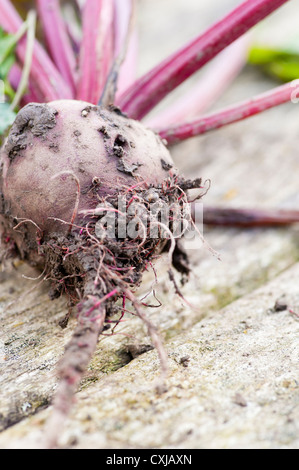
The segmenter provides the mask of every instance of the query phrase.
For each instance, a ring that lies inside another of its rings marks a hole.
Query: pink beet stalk
[[[210,66],[205,73],[187,93],[179,100],[162,112],[155,116],[149,119],[145,118],[146,125],[152,128],[162,128],[191,119],[204,113],[222,94],[240,72],[246,63],[249,44],[249,39],[247,35],[238,40],[223,51],[219,55]]]
[[[252,116],[271,108],[290,101],[297,102],[299,93],[299,79],[273,89],[250,99],[224,109],[224,110],[209,114],[198,119],[176,126],[158,130],[157,131],[162,138],[167,140],[168,144],[172,144],[199,135],[207,133],[207,132],[244,119]]]
[[[94,104],[97,104],[102,93],[113,61],[114,51],[113,24],[114,20],[114,6],[112,0],[87,0],[83,10],[83,36],[80,51],[80,73],[77,91],[77,99],[87,101]]]
[[[48,49],[55,64],[63,77],[72,91],[72,95],[75,96],[75,76],[76,60],[67,31],[64,21],[61,14],[59,0],[37,0],[38,13],[42,23],[43,30],[48,48]]]
[[[135,0],[114,0],[115,4],[115,20],[114,24],[115,28],[115,60],[120,57],[122,63],[119,68],[117,83],[117,97],[136,80],[137,72],[138,42],[137,31],[132,29],[132,17],[134,13],[134,8]]]
[[[275,226],[282,226],[294,224],[299,222],[299,211],[283,209],[263,209],[249,208],[245,209],[233,208],[205,207],[204,210],[203,220],[204,224],[209,225],[231,226],[240,227],[248,227]],[[195,217],[196,211],[196,205],[193,208],[193,217]]]
[[[126,55],[122,64],[120,68],[117,83],[117,90],[116,97],[120,96],[136,79],[137,75],[138,51],[138,37],[137,32],[135,29],[132,33],[128,43],[128,47]]]
[[[121,108],[125,112],[131,117],[136,119],[140,119],[144,116],[170,92],[195,72],[202,67],[230,44],[245,33],[251,28],[274,11],[289,0],[247,0],[216,24],[158,65],[149,72],[136,81],[132,86],[121,95],[117,103]]]
[[[57,99],[70,98],[72,97],[71,91],[45,51],[39,43],[35,40],[30,78],[38,87],[43,98],[43,101],[49,101]],[[1,26],[7,33],[16,33],[21,26],[23,21],[9,0],[1,0],[0,5],[0,12]],[[24,62],[26,51],[26,39],[24,38],[19,43],[17,47],[17,55],[22,65]]]
[[[122,51],[124,43],[126,40],[132,12],[134,0],[114,0],[115,8],[115,19],[114,23],[115,41],[115,56],[118,56]]]

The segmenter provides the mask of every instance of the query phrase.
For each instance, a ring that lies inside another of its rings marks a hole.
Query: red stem
[[[136,30],[133,30],[131,36],[129,40],[127,52],[123,62],[120,68],[119,74],[117,82],[117,92],[116,97],[120,96],[136,79],[137,75],[138,51],[138,35]]]
[[[228,208],[206,207],[205,206],[203,216],[203,223],[207,225],[229,226],[244,227],[278,226],[290,225],[299,222],[299,210],[276,209],[268,210],[251,208],[247,209]],[[193,213],[195,217],[196,205],[192,207]]]
[[[115,36],[115,58],[122,52],[123,45],[126,40],[128,29],[130,22],[130,17],[131,17],[134,0],[114,0],[115,10],[114,32]]]
[[[44,102],[62,98],[71,98],[71,92],[69,88],[51,60],[45,51],[39,43],[35,40],[30,78],[39,89]],[[14,34],[18,31],[21,26],[23,21],[9,0],[1,0],[0,5],[0,25],[6,32]],[[17,47],[17,57],[23,65],[24,63],[26,52],[26,39],[24,38],[19,43]]]
[[[114,6],[112,0],[87,0],[83,10],[83,35],[80,52],[80,62],[79,66],[80,72],[79,80],[77,90],[77,99],[87,101],[94,104],[97,104],[102,93],[113,61],[114,49],[113,27],[114,15]]]
[[[41,102],[43,97],[39,95],[39,90],[35,88],[31,82],[28,87],[28,90],[25,95],[23,95],[21,103],[22,106],[31,102]],[[15,91],[18,87],[21,79],[22,71],[20,67],[16,64],[14,64],[11,68],[9,72],[8,78],[10,84]]]
[[[76,59],[71,44],[63,18],[61,14],[59,0],[37,0],[37,6],[40,19],[41,19],[43,30],[49,51],[54,62],[61,74],[68,84],[71,90],[73,95],[75,95],[75,77]]]
[[[195,136],[203,134],[207,132],[244,119],[262,112],[266,110],[284,103],[291,101],[297,102],[299,91],[299,80],[295,80],[245,101],[241,102],[217,112],[204,116],[196,120],[177,126],[157,130],[162,139],[166,139],[169,144],[173,144]]]
[[[125,51],[125,56],[123,59],[119,69],[117,81],[117,97],[136,80],[137,74],[138,48],[138,42],[137,31],[134,29],[130,30],[131,26],[131,19],[135,6],[135,0],[114,0],[115,6],[115,60],[120,55],[122,55]],[[126,51],[123,49],[127,45]]]
[[[247,0],[216,24],[158,65],[138,80],[127,90],[121,95],[117,102],[121,109],[131,117],[136,119],[140,119],[144,116],[170,92],[190,76],[202,67],[230,44],[279,7],[289,0]]]

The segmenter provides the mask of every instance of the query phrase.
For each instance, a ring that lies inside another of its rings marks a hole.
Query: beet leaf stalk
[[[168,144],[173,144],[198,135],[204,134],[212,130],[217,129],[229,124],[240,121],[269,109],[290,101],[298,100],[299,86],[299,79],[280,86],[259,95],[226,108],[220,111],[203,116],[195,120],[181,124],[177,126],[170,127],[163,129],[156,129],[161,137],[167,140]]]
[[[39,88],[30,80],[27,84],[27,89],[25,93],[21,99],[21,105],[23,106],[31,102],[41,102],[40,92]],[[12,86],[13,90],[17,90],[20,86],[21,81],[24,74],[24,66],[23,70],[18,64],[14,64],[10,70],[8,77],[10,85]]]
[[[208,110],[228,87],[246,64],[249,45],[249,36],[245,35],[221,52],[217,58],[212,62],[203,75],[189,91],[183,95],[181,99],[174,102],[173,106],[168,106],[164,111],[152,117],[143,119],[150,128],[163,128],[180,123],[184,122],[188,119],[195,118]]]
[[[246,0],[223,19],[215,24],[205,32],[197,37],[177,52],[173,54],[135,82],[132,86],[121,95],[117,101],[122,110],[135,119],[140,119],[144,116],[169,93],[195,72],[201,68],[225,48],[282,5],[289,0]]]
[[[98,104],[101,106],[108,106],[115,102],[116,93],[120,83],[119,77],[122,66],[128,56],[129,66],[132,70],[128,72],[128,64],[126,64],[125,72],[128,73],[127,81],[131,79],[130,78],[136,69],[134,49],[134,36],[132,36],[132,32],[135,14],[135,0],[128,0],[120,2],[115,0],[114,21],[114,57],[110,69],[104,85]],[[133,43],[131,40],[133,37]]]
[[[204,224],[209,225],[244,227],[248,228],[253,227],[282,226],[294,224],[299,222],[299,210],[275,209],[268,209],[246,208],[247,209],[234,208],[204,207],[204,211],[203,220]],[[196,205],[192,209],[192,214],[194,218],[196,214]]]
[[[114,53],[114,37],[113,33],[114,15],[114,3],[110,0],[87,0],[83,9],[83,36],[80,48],[79,67],[79,75],[77,91],[77,99],[86,101],[97,104],[104,89],[109,72],[113,61]]]
[[[37,40],[36,40],[34,45],[31,68],[30,78],[40,90],[39,95],[44,101],[49,101],[57,99],[68,99],[72,98],[71,90],[52,61],[47,53]],[[9,0],[1,0],[0,5],[0,20],[1,26],[6,32],[14,34],[19,30],[23,23],[22,19],[17,12]],[[22,66],[24,65],[26,54],[26,39],[24,38],[20,40],[16,50],[17,56]]]
[[[36,14],[34,10],[30,10],[27,16],[27,27],[28,29],[27,34],[26,55],[25,53],[24,65],[15,95],[9,108],[13,111],[18,105],[22,97],[26,91],[27,86],[29,79],[33,53],[35,36],[36,22]]]
[[[117,71],[116,84],[116,91],[119,95],[135,81],[137,74],[138,50],[138,37],[137,30],[134,23],[135,19],[136,0],[115,0],[115,56],[117,61],[121,62]]]

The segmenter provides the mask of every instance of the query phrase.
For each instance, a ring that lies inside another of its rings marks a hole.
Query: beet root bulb
[[[145,267],[163,251],[169,251],[175,267],[185,274],[189,271],[186,255],[180,249],[174,234],[174,223],[186,217],[185,212],[181,210],[187,202],[185,189],[200,187],[200,178],[191,184],[178,176],[169,152],[159,137],[140,123],[128,118],[116,107],[104,108],[79,101],[63,100],[44,104],[30,103],[19,112],[1,151],[1,172],[0,179],[1,201],[0,211],[2,249],[6,254],[14,249],[20,257],[41,268],[52,284],[50,295],[52,299],[64,293],[68,294],[70,309],[77,304],[78,326],[59,366],[60,385],[54,403],[54,410],[48,435],[49,445],[55,446],[59,424],[68,413],[71,399],[95,349],[99,334],[111,324],[111,318],[121,311],[116,308],[116,300],[130,301],[138,315],[144,318],[133,292],[140,283]],[[165,355],[155,327],[145,320],[154,343],[158,350],[165,371]]]
[[[158,137],[139,123],[125,117],[115,108],[108,110],[84,102],[69,100],[63,100],[44,104],[32,103],[24,107],[19,113],[11,130],[2,152],[2,191],[5,203],[4,212],[17,220],[28,219],[38,226],[44,237],[52,237],[54,229],[58,233],[67,233],[66,225],[53,220],[53,218],[71,222],[78,190],[76,183],[80,184],[80,197],[76,220],[80,224],[79,210],[95,208],[101,198],[117,194],[122,187],[134,185],[142,180],[149,185],[161,183],[168,175],[167,169],[173,165],[169,152]],[[25,242],[19,244],[20,251],[30,257]],[[25,228],[35,234],[35,227]]]

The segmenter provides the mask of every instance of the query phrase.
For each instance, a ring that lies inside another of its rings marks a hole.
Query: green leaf
[[[281,61],[277,61],[272,63],[265,67],[265,70],[268,74],[273,76],[279,79],[284,82],[289,82],[299,78],[299,62],[295,62],[291,63]]]
[[[3,135],[8,127],[13,123],[16,115],[14,112],[12,112],[8,103],[0,103],[0,135]]]
[[[9,109],[9,105],[6,103],[1,103],[1,100],[4,100],[4,96],[9,97],[10,100],[13,100],[14,96],[14,92],[11,87],[7,78],[10,70],[13,65],[16,61],[15,52],[16,43],[16,39],[14,35],[6,33],[0,26],[0,135],[2,135],[6,128],[13,122],[15,115]]]
[[[5,80],[12,66],[15,62],[15,58],[14,55],[11,55],[7,57],[2,63],[0,61],[0,79]]]
[[[299,55],[293,51],[289,51],[282,49],[277,49],[262,47],[252,47],[249,53],[249,62],[256,65],[262,65],[270,63],[277,60],[283,60],[287,62],[299,61]]]
[[[251,64],[260,67],[265,73],[285,82],[291,81],[299,78],[299,54],[293,51],[281,49],[274,49],[263,47],[253,47],[250,51],[248,61]]]
[[[10,64],[13,58],[15,62],[15,55],[14,55],[16,44],[16,40],[14,35],[6,33],[0,27],[0,63],[2,68],[4,62],[9,61]]]

